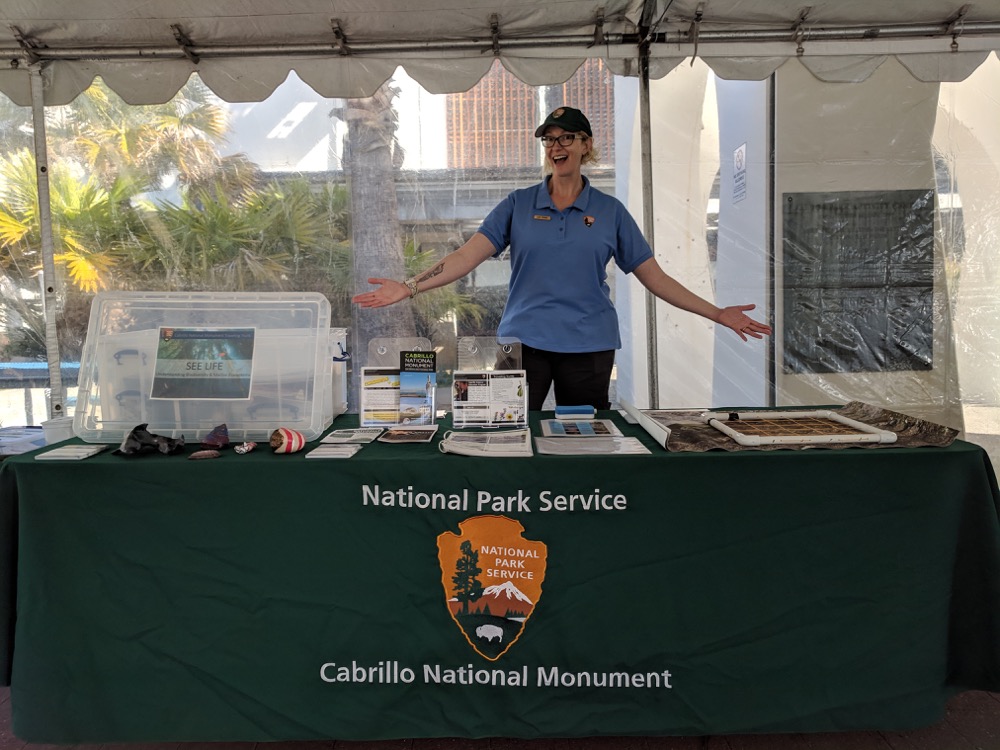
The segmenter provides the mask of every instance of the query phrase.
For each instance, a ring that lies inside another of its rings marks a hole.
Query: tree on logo
[[[473,550],[471,542],[467,540],[460,545],[462,555],[456,562],[456,574],[451,578],[455,586],[456,599],[462,603],[462,614],[466,616],[469,612],[469,604],[479,599],[484,589],[477,577],[482,571],[478,566],[478,552]]]

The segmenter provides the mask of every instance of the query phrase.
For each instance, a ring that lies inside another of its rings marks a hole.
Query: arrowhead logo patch
[[[540,598],[546,566],[547,548],[543,542],[523,538],[524,527],[519,522],[503,516],[488,515],[469,518],[459,524],[460,533],[446,532],[437,537],[438,554],[446,603],[451,617],[474,650],[489,661],[496,661],[517,641]]]

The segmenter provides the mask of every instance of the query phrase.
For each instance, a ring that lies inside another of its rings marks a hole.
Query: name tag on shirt
[[[550,221],[551,217],[547,215],[541,215],[535,214],[537,215],[533,215],[533,219],[537,220]]]

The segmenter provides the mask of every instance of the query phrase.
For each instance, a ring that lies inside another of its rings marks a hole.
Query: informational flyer
[[[389,428],[381,435],[376,439],[380,442],[400,444],[409,443],[430,443],[439,428],[436,424],[434,425],[415,425],[397,426]]]
[[[189,399],[242,400],[249,399],[251,389],[255,335],[255,328],[182,328],[160,327],[158,337],[157,351],[150,399]]]
[[[425,425],[434,423],[435,413],[436,373],[436,353],[432,351],[402,351],[400,355],[399,388],[399,420],[401,424]]]
[[[528,427],[510,430],[498,431],[478,431],[460,432],[451,430],[446,432],[438,446],[442,452],[474,456],[509,457],[532,456],[531,433]]]
[[[367,444],[372,442],[383,432],[383,428],[377,427],[371,428],[354,428],[333,430],[321,439],[320,443],[327,444]]]
[[[527,386],[525,370],[495,370],[491,371],[455,371],[453,383],[453,423],[454,427],[513,426],[523,426],[527,424]]]
[[[305,454],[305,458],[312,459],[330,459],[349,458],[356,454],[362,447],[358,444],[322,444]]]
[[[395,368],[374,368],[364,367],[361,372],[359,417],[360,425],[364,427],[373,427],[394,425],[399,423],[400,387],[399,370]]]
[[[625,455],[650,454],[651,452],[638,438],[621,436],[596,437],[586,440],[567,440],[562,437],[552,436],[546,437],[535,437],[536,448],[539,454],[552,455]]]

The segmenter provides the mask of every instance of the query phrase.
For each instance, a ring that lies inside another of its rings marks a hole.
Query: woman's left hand
[[[376,308],[391,305],[411,297],[410,291],[405,283],[386,278],[368,278],[368,284],[379,285],[376,289],[354,295],[350,301],[364,308]]]
[[[733,330],[745,341],[750,337],[759,339],[771,334],[772,330],[769,325],[755,321],[744,313],[755,308],[755,304],[730,306],[722,309],[718,318],[718,323]]]

